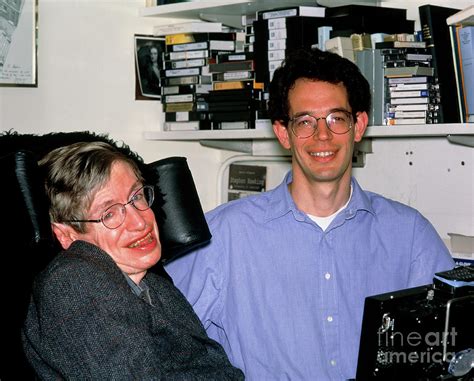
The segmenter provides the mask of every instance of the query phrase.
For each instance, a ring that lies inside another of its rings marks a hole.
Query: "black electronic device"
[[[457,267],[452,270],[435,274],[433,284],[367,297],[365,301],[356,380],[391,380],[430,381],[443,380],[470,381],[474,380],[474,267]]]

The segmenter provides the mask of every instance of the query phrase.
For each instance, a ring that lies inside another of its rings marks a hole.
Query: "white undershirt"
[[[308,214],[307,214],[309,218],[313,221],[319,226],[320,226],[323,231],[325,231],[330,224],[339,213],[346,208],[351,199],[353,188],[352,190],[352,185],[351,183],[350,196],[348,200],[341,208],[331,215],[326,217],[321,217]]]

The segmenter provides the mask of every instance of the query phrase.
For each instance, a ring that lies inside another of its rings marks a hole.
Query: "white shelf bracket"
[[[447,135],[447,138],[450,143],[461,145],[469,147],[474,147],[474,136],[472,135]]]
[[[229,26],[235,28],[241,29],[243,28],[242,21],[242,15],[215,14],[207,13],[200,13],[199,16],[201,20],[211,22],[220,22],[224,25]]]

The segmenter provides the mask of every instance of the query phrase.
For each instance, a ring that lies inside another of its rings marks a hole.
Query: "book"
[[[241,33],[229,32],[203,32],[201,33],[182,33],[170,35],[165,35],[165,44],[167,45],[182,44],[200,42],[208,41],[212,40],[229,41],[234,41],[242,38]]]
[[[428,97],[410,97],[408,98],[397,98],[391,99],[390,105],[411,104],[428,104],[432,103],[432,99]]]
[[[431,118],[431,114],[429,111],[423,110],[419,110],[415,111],[399,111],[387,112],[387,117],[392,118],[398,118],[402,119],[409,118]]]
[[[353,49],[354,50],[359,51],[367,49],[371,49],[372,47],[371,35],[367,33],[363,33],[359,34],[352,34],[350,37],[352,43]]]
[[[228,122],[245,121],[256,120],[256,110],[238,110],[233,112],[223,111],[217,112],[209,111],[209,120],[213,122]]]
[[[165,121],[168,122],[181,122],[194,121],[207,120],[208,118],[208,113],[206,112],[198,112],[189,111],[185,112],[166,112],[165,115]]]
[[[182,103],[171,103],[163,104],[163,110],[165,113],[170,112],[180,112],[203,111],[208,111],[208,103],[206,102],[184,102]]]
[[[287,37],[287,29],[285,28],[279,28],[277,29],[269,29],[269,38],[270,40],[281,39],[286,39]]]
[[[212,78],[213,82],[218,81],[238,81],[242,80],[253,79],[254,77],[254,72],[252,71],[229,71],[231,72],[226,72],[212,73]]]
[[[395,84],[389,85],[389,91],[393,91],[396,92],[400,91],[417,90],[435,90],[439,87],[438,86],[433,84],[427,83],[415,83],[411,84],[407,83],[402,83],[398,84]]]
[[[227,81],[214,81],[212,85],[213,86],[213,90],[217,90],[217,91],[221,90],[244,89],[248,88],[259,89],[263,89],[264,87],[263,83],[252,80],[230,81],[225,80]]]
[[[376,49],[399,48],[426,48],[426,42],[420,41],[384,41],[382,42],[378,42],[374,45]]]
[[[177,103],[190,102],[194,102],[196,99],[195,94],[174,94],[172,95],[165,95],[162,99],[162,103]]]
[[[398,105],[391,105],[387,108],[389,112],[412,111],[435,111],[439,110],[439,105],[437,104],[402,104]]]
[[[164,86],[162,88],[162,95],[185,94],[205,94],[212,90],[212,84],[196,84],[194,85],[186,85]]]
[[[370,13],[365,15],[348,15],[336,17],[327,17],[325,18],[334,29],[331,33],[331,37],[349,37],[353,34],[357,34],[366,33],[370,34],[377,33],[394,34],[407,33],[414,34],[415,24],[414,20],[408,20],[404,18],[372,16]],[[377,7],[381,9],[387,9],[383,7]]]
[[[255,103],[253,99],[243,101],[241,100],[229,101],[219,102],[215,102],[210,101],[208,104],[208,112],[226,112],[232,115],[233,114],[239,111],[248,111],[256,108]]]
[[[160,76],[163,77],[175,77],[192,76],[204,74],[202,71],[201,66],[196,68],[172,69],[168,69],[162,70],[160,72]]]
[[[267,20],[268,19],[298,16],[317,17],[324,18],[326,7],[310,6],[293,6],[295,7],[280,8],[271,10],[257,11],[257,19]]]
[[[241,52],[237,53],[221,53],[216,56],[216,63],[220,64],[221,63],[239,61],[244,61],[253,60],[254,58],[254,53],[252,52]]]
[[[449,25],[461,25],[465,26],[470,25],[474,25],[474,5],[472,5],[450,16],[446,19],[446,23]]]
[[[371,6],[355,4],[347,4],[349,5],[336,6],[332,6],[327,8],[325,13],[325,17],[359,16],[367,16],[375,18],[382,18],[386,20],[391,19],[406,19],[407,14],[407,10],[402,8],[396,8],[375,6]]]
[[[208,40],[210,41],[196,42],[186,43],[180,44],[166,45],[167,52],[179,52],[197,50],[206,50],[204,49],[213,50],[236,51],[236,41],[232,40]]]
[[[446,19],[459,11],[459,9],[450,8],[427,4],[419,7],[419,13],[423,39],[430,50],[433,57],[432,61],[432,65],[439,84],[439,90],[441,102],[440,113],[440,123],[456,123],[460,122],[460,116],[459,103],[457,97],[453,95],[453,90],[456,89],[455,66],[453,59],[452,54],[446,54],[446,48],[451,46],[449,27],[446,23]]]
[[[283,60],[285,59],[286,55],[286,49],[277,49],[273,50],[269,50],[268,53],[268,61]]]
[[[257,89],[247,88],[245,89],[230,90],[216,91],[210,91],[209,96],[209,101],[217,102],[236,101],[240,101],[257,100],[261,99],[262,90]]]
[[[463,85],[466,109],[466,121],[473,121],[474,115],[474,26],[464,26],[459,31],[459,40],[461,60],[462,81]]]
[[[343,57],[355,62],[355,56],[350,37],[334,37],[326,41],[325,46],[325,50],[338,54]]]
[[[318,43],[318,27],[329,25],[329,21],[325,18],[300,16],[294,16],[285,18],[271,19],[259,19],[254,22],[255,38],[254,46],[255,62],[255,77],[257,81],[266,84],[270,83],[271,74],[271,70],[269,66],[269,56],[273,51],[278,58],[277,60],[282,60],[287,53],[295,49],[302,47],[308,48]],[[269,37],[272,29],[269,28],[270,24],[278,19],[278,29],[286,29],[286,38],[275,39],[271,40]]]
[[[221,22],[217,22],[190,21],[188,22],[184,22],[162,25],[154,26],[153,31],[154,36],[162,36],[175,34],[182,33],[210,32],[221,32],[223,27]]]
[[[410,91],[394,91],[389,93],[389,97],[392,98],[414,97],[428,97],[430,94],[429,90],[412,90]]]
[[[203,50],[193,50],[189,51],[173,52],[164,52],[163,54],[163,58],[165,61],[174,60],[187,60],[203,58],[211,57],[210,51],[207,49]]]
[[[219,73],[237,71],[245,71],[254,70],[254,60],[248,60],[246,61],[232,61],[220,63],[213,63],[209,64],[209,73]]]
[[[183,122],[165,122],[164,125],[164,131],[196,131],[200,129],[200,121],[185,121]]]
[[[430,121],[425,118],[410,118],[406,119],[400,118],[387,118],[387,125],[403,125],[422,124],[428,124],[426,123]]]
[[[433,80],[431,76],[418,76],[416,77],[409,77],[393,78],[389,78],[388,81],[389,85],[398,84],[402,84],[425,83],[429,83]]]
[[[164,87],[165,86],[172,86],[202,84],[211,84],[212,82],[212,77],[209,75],[189,75],[191,76],[177,77],[170,77],[164,78],[162,79]]]
[[[434,69],[430,67],[418,66],[409,66],[407,67],[397,67],[385,68],[385,77],[400,77],[421,76],[434,76]]]
[[[195,67],[199,67],[208,65],[210,62],[208,59],[204,58],[199,58],[199,59],[177,60],[164,61],[162,66],[166,69],[178,69]]]
[[[427,53],[427,48],[391,48],[389,49],[381,49],[384,56],[384,61],[391,61],[391,60],[395,61],[399,60],[410,61],[424,61],[428,62],[432,60],[432,55]]]
[[[251,120],[250,121],[246,121],[226,122],[213,122],[212,124],[212,128],[218,130],[248,129],[254,129],[255,127],[255,121]]]
[[[268,22],[267,27],[269,31],[273,30],[274,29],[279,29],[284,28],[286,27],[286,23],[287,19],[288,18],[283,17],[279,18],[269,19]]]

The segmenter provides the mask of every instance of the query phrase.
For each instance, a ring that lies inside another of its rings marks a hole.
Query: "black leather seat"
[[[162,261],[152,270],[167,277],[163,267],[163,262],[170,261],[196,247],[209,242],[211,236],[205,219],[192,176],[184,157],[171,157],[148,164],[144,163],[140,156],[130,150],[128,146],[114,142],[105,135],[99,135],[87,132],[57,133],[39,136],[35,135],[23,135],[9,132],[0,137],[0,167],[2,178],[0,189],[1,214],[0,223],[0,232],[2,244],[2,257],[1,264],[3,272],[1,287],[3,291],[2,309],[3,315],[2,352],[0,366],[0,380],[23,380],[36,379],[24,357],[21,345],[20,332],[25,316],[33,279],[37,273],[42,270],[61,248],[53,236],[48,215],[48,202],[43,187],[43,182],[36,163],[44,154],[57,147],[80,141],[93,141],[97,140],[109,142],[137,161],[148,183],[155,186],[156,200],[153,207],[159,227],[162,246]]]

